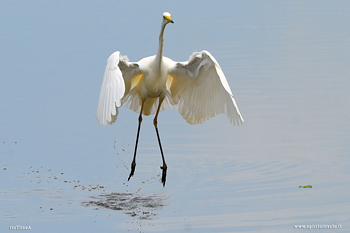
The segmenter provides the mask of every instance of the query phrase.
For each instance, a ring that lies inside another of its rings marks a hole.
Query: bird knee
[[[142,121],[142,116],[140,115],[138,119],[139,123],[140,125]]]
[[[154,126],[157,128],[157,120],[155,118],[153,121]]]

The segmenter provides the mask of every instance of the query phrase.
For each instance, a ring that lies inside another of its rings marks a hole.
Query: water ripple
[[[112,193],[89,197],[93,200],[81,203],[87,207],[92,206],[96,209],[103,208],[113,210],[121,211],[128,215],[132,217],[136,217],[140,219],[151,219],[157,215],[155,212],[162,209],[162,207],[167,205],[165,200],[169,199],[164,194],[160,194],[144,195],[136,193],[122,193],[112,192]]]

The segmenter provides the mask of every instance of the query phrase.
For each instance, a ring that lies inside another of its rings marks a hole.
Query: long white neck
[[[166,22],[165,24],[163,20],[161,27],[161,29],[159,37],[159,45],[157,54],[155,59],[157,64],[159,64],[159,67],[161,67],[162,60],[163,54],[163,48],[164,36],[164,32],[166,24]]]

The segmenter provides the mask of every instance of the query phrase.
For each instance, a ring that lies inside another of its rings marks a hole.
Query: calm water
[[[233,3],[228,6],[208,2],[194,15],[196,20],[190,20],[191,11],[172,5],[161,5],[150,11],[153,17],[146,20],[151,28],[141,29],[150,48],[143,48],[140,38],[123,40],[104,22],[108,20],[126,35],[133,36],[133,32],[123,29],[129,26],[142,27],[133,19],[121,28],[117,14],[98,5],[57,5],[16,6],[15,0],[2,15],[2,27],[7,33],[1,37],[3,50],[1,70],[0,197],[0,231],[5,232],[12,226],[31,226],[31,232],[282,232],[302,232],[295,225],[341,225],[341,229],[319,229],[323,232],[349,232],[350,210],[349,133],[350,103],[348,94],[350,87],[350,19],[348,2],[296,1],[292,3],[268,2]],[[167,27],[165,42],[166,55],[176,60],[186,60],[192,51],[206,49],[214,55],[224,70],[245,121],[242,127],[232,127],[224,116],[218,116],[199,126],[188,125],[174,109],[159,114],[159,127],[168,168],[167,182],[164,189],[160,181],[162,164],[151,117],[145,117],[141,131],[135,175],[127,182],[137,128],[137,114],[122,108],[116,124],[108,127],[99,127],[94,116],[106,58],[114,51],[123,48],[132,61],[156,52],[159,17],[165,8],[172,13],[175,24]],[[201,11],[216,9],[212,19],[198,20]],[[129,13],[133,6],[126,5],[124,10]],[[186,35],[182,39],[175,35],[181,32]],[[195,36],[187,27],[197,29]],[[299,188],[310,184],[313,188]]]

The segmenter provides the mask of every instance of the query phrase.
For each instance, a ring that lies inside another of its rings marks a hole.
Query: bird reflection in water
[[[92,196],[90,201],[84,202],[83,201],[83,205],[88,207],[90,206],[95,207],[96,210],[101,208],[121,211],[128,215],[132,217],[136,217],[140,219],[151,219],[156,215],[155,211],[162,209],[162,207],[168,205],[164,202],[169,198],[162,194],[154,194],[149,196],[135,193],[118,193],[114,192],[107,194],[102,194],[98,196]]]

